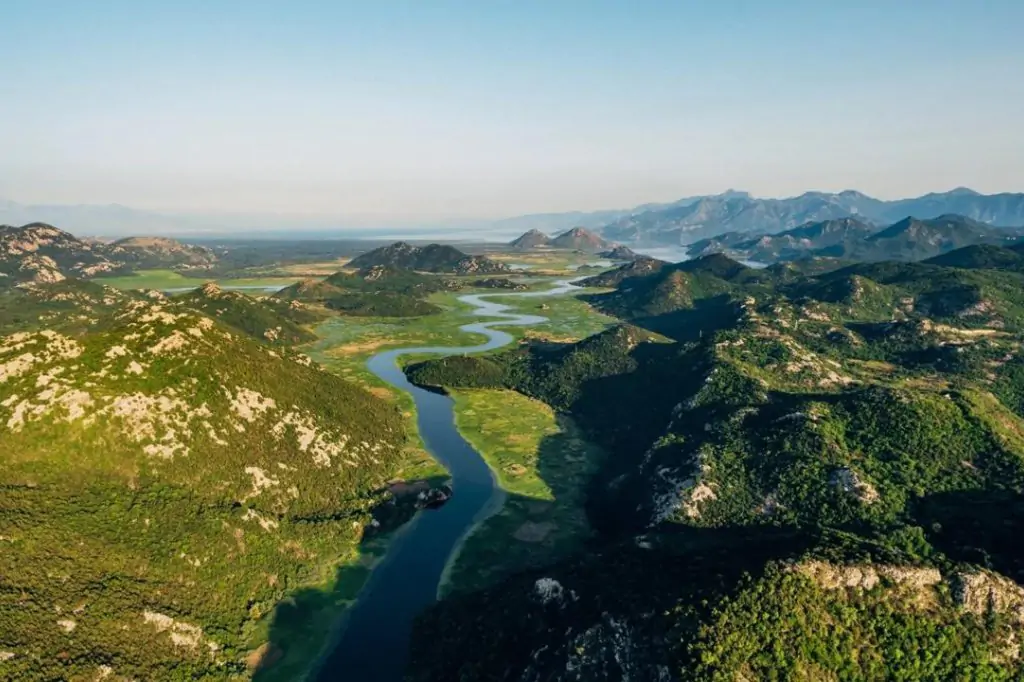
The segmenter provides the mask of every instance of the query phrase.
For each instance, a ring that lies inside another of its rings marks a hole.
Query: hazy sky
[[[438,0],[344,2],[0,0],[0,197],[23,202],[108,203],[174,210],[267,211],[398,217],[500,216],[530,212],[617,207],[739,187],[765,197],[853,187],[886,198],[966,185],[988,192],[1024,189],[1024,0],[748,1]]]

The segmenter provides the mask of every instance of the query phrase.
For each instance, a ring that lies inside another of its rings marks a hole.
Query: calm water
[[[388,383],[411,394],[415,402],[419,431],[430,453],[450,471],[455,495],[440,509],[422,512],[394,538],[384,559],[374,571],[356,604],[347,612],[345,624],[334,651],[326,657],[316,677],[319,682],[394,682],[402,679],[414,617],[434,602],[442,572],[455,546],[498,495],[494,476],[480,455],[461,436],[455,427],[452,399],[411,385],[396,364],[398,356],[412,353],[459,354],[481,352],[507,345],[514,337],[492,328],[496,326],[541,324],[546,317],[507,312],[510,306],[488,299],[541,297],[563,294],[575,288],[569,281],[562,281],[549,290],[540,292],[463,295],[458,299],[476,307],[474,315],[496,319],[464,325],[460,329],[485,335],[487,342],[469,347],[423,347],[389,350],[370,358],[368,368]]]

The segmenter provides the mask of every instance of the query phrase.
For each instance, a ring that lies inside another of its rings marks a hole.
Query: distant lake
[[[688,253],[689,246],[683,245],[679,246],[639,247],[629,247],[637,253],[673,263],[692,260]],[[746,260],[740,260],[741,263],[753,268],[763,268],[769,265],[762,262]]]

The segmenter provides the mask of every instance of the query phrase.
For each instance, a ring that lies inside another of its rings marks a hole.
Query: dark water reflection
[[[321,682],[392,682],[402,679],[414,617],[434,602],[445,564],[460,540],[496,498],[498,491],[490,468],[455,428],[452,399],[417,387],[409,383],[395,361],[402,355],[426,353],[444,355],[482,352],[504,346],[514,338],[494,326],[539,324],[548,321],[546,317],[508,312],[510,307],[492,299],[541,297],[563,294],[576,288],[568,281],[560,281],[550,290],[538,292],[465,295],[458,299],[475,307],[474,315],[495,319],[463,325],[462,330],[487,336],[486,343],[463,347],[423,347],[389,350],[370,358],[367,368],[391,385],[410,393],[415,402],[419,431],[430,453],[450,471],[455,495],[440,509],[422,512],[398,534],[349,613],[335,649],[327,656],[315,678]]]

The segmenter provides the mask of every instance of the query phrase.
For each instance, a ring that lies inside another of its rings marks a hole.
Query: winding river
[[[436,600],[437,589],[449,557],[477,520],[487,513],[501,494],[490,468],[476,450],[461,436],[455,426],[452,399],[411,385],[396,363],[401,355],[424,353],[442,355],[474,353],[495,349],[510,343],[514,337],[493,327],[546,323],[547,317],[509,312],[511,306],[484,299],[513,297],[526,298],[560,295],[577,288],[569,281],[559,281],[549,291],[462,295],[459,300],[475,307],[473,315],[495,319],[463,325],[461,330],[487,336],[486,343],[463,347],[419,347],[388,350],[370,358],[367,366],[376,376],[414,397],[419,431],[429,452],[449,470],[455,495],[442,508],[423,512],[397,533],[381,563],[376,567],[354,606],[348,611],[334,650],[326,656],[316,675],[317,682],[394,682],[401,680],[407,661],[413,618]]]

